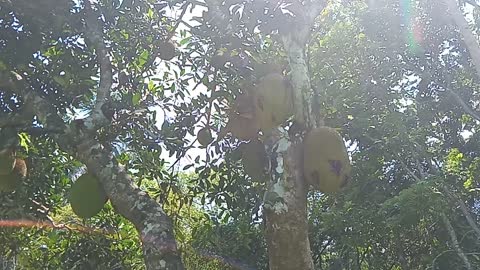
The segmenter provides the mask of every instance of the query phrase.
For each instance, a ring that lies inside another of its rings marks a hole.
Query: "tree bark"
[[[272,159],[271,178],[264,199],[264,207],[267,245],[269,260],[269,266],[271,270],[313,270],[314,266],[308,237],[307,198],[308,187],[303,180],[302,149],[303,129],[318,126],[319,120],[313,109],[312,104],[314,97],[306,62],[305,51],[306,44],[314,21],[326,5],[326,1],[306,1],[305,6],[299,1],[293,1],[291,5],[299,5],[297,11],[303,11],[295,14],[296,22],[292,26],[292,30],[281,37],[285,51],[288,57],[291,72],[290,79],[293,90],[294,120],[302,132],[291,137],[281,128],[269,134],[266,139],[266,149]],[[224,22],[222,13],[216,0],[206,0],[207,7],[217,22]],[[227,24],[226,33],[230,32],[232,28]]]
[[[266,234],[270,270],[291,270],[296,269],[309,270],[313,270],[314,266],[311,253],[308,235],[307,203],[306,196],[307,190],[303,180],[303,175],[300,164],[302,154],[300,141],[290,142],[287,138],[277,135],[272,135],[276,140],[277,155],[276,168],[273,168],[273,174],[278,174],[279,178],[275,179],[276,182],[271,186],[267,194],[273,194],[276,196],[270,196],[265,200]]]

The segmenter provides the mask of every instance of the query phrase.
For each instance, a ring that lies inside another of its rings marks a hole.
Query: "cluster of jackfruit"
[[[227,125],[218,133],[218,139],[222,139],[227,133],[231,133],[233,137],[245,141],[257,139],[260,131],[264,134],[266,134],[276,127],[284,123],[289,117],[293,115],[292,89],[288,81],[277,66],[269,66],[265,64],[257,67],[258,70],[257,75],[261,75],[254,86],[245,86],[243,90],[243,94],[237,96],[234,101],[229,112]],[[202,127],[197,134],[197,140],[202,146],[206,146],[213,141],[212,133],[210,127]],[[224,55],[219,54],[218,57],[212,60],[219,61],[217,58]]]
[[[89,218],[94,216],[102,210],[108,199],[106,194],[104,190],[96,177],[92,174],[86,173],[81,176],[75,181],[70,190],[69,198],[70,204],[74,213],[78,216],[82,218]]]
[[[303,172],[306,184],[313,189],[326,193],[331,193],[338,192],[342,187],[346,185],[349,179],[351,171],[351,166],[346,147],[341,136],[335,129],[328,127],[319,127],[308,132],[305,137],[303,143]],[[263,144],[259,139],[252,139],[247,143],[243,143],[240,148],[242,155],[241,157],[244,170],[254,181],[263,181],[268,178],[268,157]]]
[[[335,129],[327,127],[319,127],[308,132],[305,137],[303,143],[303,170],[306,183],[310,185],[316,190],[326,193],[338,192],[347,183],[350,176],[351,167],[346,147],[340,134]]]
[[[222,133],[231,133],[233,137],[242,140],[249,140],[258,138],[260,130],[264,134],[268,134],[271,130],[285,122],[289,117],[293,115],[292,96],[292,90],[286,78],[280,73],[271,73],[262,76],[251,90],[247,90],[241,95],[237,96],[228,117],[228,122]],[[218,136],[222,138],[222,134]]]
[[[230,133],[237,139],[250,142],[242,144],[241,151],[244,170],[254,180],[266,179],[267,175],[268,158],[260,138],[260,133],[267,134],[273,129],[285,123],[294,113],[292,88],[288,81],[282,73],[281,68],[276,70],[267,65],[260,65],[255,69],[259,78],[253,87],[246,89],[242,95],[237,96],[229,113],[227,126],[220,132],[218,137],[222,138],[225,134]],[[351,171],[351,167],[346,147],[341,136],[335,129],[327,127],[320,127],[307,132],[303,144],[303,172],[306,183],[314,189],[327,193],[339,191],[347,182]],[[209,129],[203,127],[198,134],[198,139],[202,145],[208,144],[213,140]]]

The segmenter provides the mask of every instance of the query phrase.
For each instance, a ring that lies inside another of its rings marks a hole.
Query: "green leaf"
[[[182,46],[190,42],[191,38],[191,36],[189,37],[187,37],[183,39],[179,42]]]
[[[135,93],[132,97],[132,104],[135,106],[139,104],[141,99],[141,94],[139,93]]]
[[[26,133],[20,133],[18,134],[20,146],[24,148],[27,153],[29,149],[29,145],[31,144],[31,141],[29,135]]]

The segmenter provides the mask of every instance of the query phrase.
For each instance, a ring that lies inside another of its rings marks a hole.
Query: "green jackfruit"
[[[174,58],[176,54],[176,50],[175,45],[171,42],[166,42],[162,41],[158,43],[159,49],[158,47],[159,53],[159,58],[161,58],[163,60],[169,61]]]
[[[7,151],[9,152],[0,155],[0,175],[6,175],[10,174],[13,170],[15,166],[15,158],[12,152],[11,151]]]
[[[213,140],[212,134],[210,129],[208,127],[204,127],[200,129],[197,134],[197,139],[200,144],[201,145],[205,147],[206,146],[210,144]]]
[[[304,172],[305,181],[315,189],[325,193],[330,193],[339,191],[346,183],[350,175],[351,167],[346,147],[340,134],[335,129],[327,127],[321,127],[312,130],[307,134],[303,142]]]
[[[13,170],[10,174],[4,175],[0,175],[0,191],[10,192],[15,190],[25,178],[27,174],[27,166],[24,160],[20,159],[15,159],[15,166]]]
[[[268,176],[267,175],[266,168],[268,164],[268,158],[263,143],[258,140],[251,140],[251,141],[241,146],[242,156],[242,163],[244,170],[254,181],[265,182]]]
[[[69,198],[72,209],[74,213],[78,216],[82,218],[89,218],[94,216],[100,212],[104,206],[108,199],[103,189],[95,176],[87,173],[79,177],[74,183],[71,188]]]
[[[258,120],[260,128],[264,133],[266,133],[285,122],[293,113],[293,109],[292,90],[284,76],[278,73],[271,73],[261,78],[261,79],[256,87],[255,94],[255,100],[256,116]]]

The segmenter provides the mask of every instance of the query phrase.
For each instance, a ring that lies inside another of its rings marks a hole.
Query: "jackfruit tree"
[[[160,0],[41,1],[15,0],[0,3],[0,235],[0,253],[26,269],[231,269],[431,269],[478,269],[478,171],[479,80],[477,59],[478,5],[473,1],[317,1],[275,0],[217,1]]]

